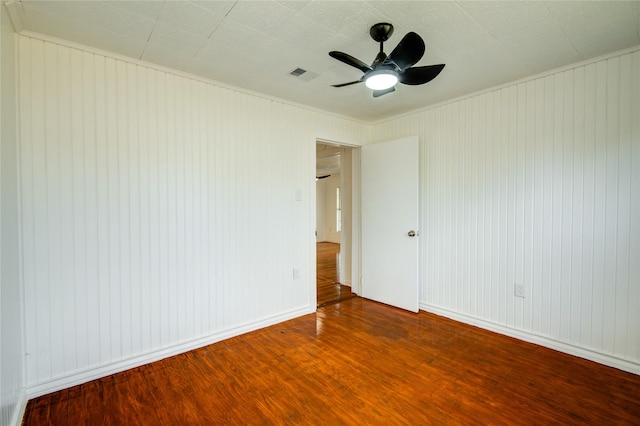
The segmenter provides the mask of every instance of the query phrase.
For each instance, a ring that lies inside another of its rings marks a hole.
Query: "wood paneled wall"
[[[418,133],[421,143],[422,253],[421,303],[423,308],[570,351],[640,373],[640,52],[635,50],[534,78],[375,125],[373,133],[380,141]],[[526,298],[514,297],[514,283],[526,285]]]
[[[368,128],[359,123],[248,94],[144,64],[26,36],[19,36],[20,160],[23,270],[24,276],[27,387],[33,396],[245,331],[315,310],[315,260],[312,256],[315,141],[317,137],[358,143],[366,137]],[[293,267],[301,271],[301,279],[293,279]]]
[[[314,224],[314,156],[316,138],[358,145],[374,134],[379,141],[418,134],[421,142],[422,246],[421,307],[572,351],[640,373],[640,82],[640,52],[629,52],[514,84],[372,126],[273,100],[122,58],[24,35],[19,37],[19,153],[27,386],[31,397],[314,310],[312,245]],[[526,298],[514,297],[515,282],[526,285]],[[293,280],[292,268],[301,270],[301,279]]]
[[[16,118],[16,59],[16,41],[6,7],[2,4],[0,10],[0,173],[0,320],[0,425],[18,425],[26,404],[26,395],[24,391],[24,362],[21,292],[19,258],[19,221],[18,164],[17,159],[18,141],[18,132]]]

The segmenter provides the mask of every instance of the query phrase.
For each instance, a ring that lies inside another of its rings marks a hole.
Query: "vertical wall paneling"
[[[640,286],[637,279],[640,275],[640,262],[636,261],[640,258],[640,221],[634,219],[640,216],[640,186],[636,184],[640,181],[640,167],[636,166],[640,163],[640,146],[637,142],[640,138],[640,120],[632,119],[629,140],[631,152],[630,158],[632,166],[630,180],[632,186],[630,191],[629,232],[629,262],[628,275],[629,283],[627,300],[640,300]],[[632,359],[640,359],[640,335],[633,327],[629,327],[627,334],[627,347]],[[637,78],[633,78],[630,91],[632,101],[630,117],[640,117],[640,103],[636,101],[640,96],[640,82]],[[628,324],[640,324],[640,310],[631,305],[628,310]],[[633,55],[630,74],[632,77],[640,74],[640,55]]]
[[[596,67],[596,91],[595,138],[594,145],[595,149],[594,156],[594,203],[593,240],[594,248],[592,260],[593,264],[592,272],[593,276],[591,326],[591,344],[598,349],[603,350],[603,325],[605,289],[605,263],[606,207],[605,203],[607,182],[606,175],[606,168],[607,152],[606,148],[607,138],[606,129],[607,105],[607,87],[606,83],[607,67],[606,62],[597,62]]]
[[[19,132],[17,124],[18,110],[19,105],[16,101],[17,88],[16,57],[16,38],[9,15],[9,9],[14,6],[2,4],[0,8],[0,91],[2,95],[0,101],[0,287],[0,425],[19,425],[26,403],[24,368],[25,363],[23,333],[25,319],[22,305],[20,237],[19,184],[19,169],[18,165],[19,153],[18,142]]]
[[[478,201],[482,206],[481,213],[479,218],[480,238],[481,244],[477,247],[480,252],[491,253],[491,216],[483,212],[491,212],[492,202],[492,187],[490,183],[490,176],[489,171],[491,170],[493,157],[487,155],[487,152],[492,145],[494,138],[488,137],[487,129],[490,125],[491,116],[487,114],[488,109],[493,107],[493,98],[490,96],[478,99],[480,112],[478,120],[479,122],[478,143],[479,143],[480,158],[485,159],[479,163],[479,192]],[[482,263],[478,278],[478,305],[479,315],[486,316],[491,316],[492,312],[491,277],[492,263]],[[439,133],[446,134],[447,123],[439,123],[442,127]],[[444,274],[445,270],[441,270],[439,274]],[[437,247],[437,243],[433,242]]]
[[[622,284],[617,277],[618,249],[617,241],[618,239],[619,215],[627,212],[619,212],[620,180],[619,170],[620,158],[620,104],[620,65],[618,57],[607,60],[606,79],[606,116],[605,120],[606,132],[605,193],[604,204],[605,208],[604,229],[604,253],[603,312],[608,313],[602,317],[602,347],[607,348],[613,348],[616,333],[614,328],[616,315],[616,309],[625,309],[615,305],[616,294]],[[609,283],[616,283],[615,287],[607,288]]]
[[[595,63],[584,67],[584,84],[576,88],[576,93],[584,93],[584,138],[580,139],[578,145],[582,145],[581,157],[576,159],[576,163],[582,164],[582,174],[580,178],[582,182],[582,204],[578,206],[582,213],[582,226],[575,231],[582,237],[582,250],[576,254],[576,259],[582,260],[579,268],[580,302],[576,309],[580,314],[580,327],[579,340],[591,345],[591,321],[593,306],[593,293],[594,283],[593,276],[594,220],[595,158],[595,120],[590,119],[595,115],[596,99],[594,90],[585,90],[589,87],[595,87]],[[579,269],[574,269],[577,277]]]
[[[108,308],[110,299],[109,278],[109,265],[107,257],[103,255],[109,251],[109,235],[107,226],[109,209],[108,197],[109,193],[108,180],[108,151],[107,108],[105,102],[96,102],[95,118],[96,122],[95,131],[95,167],[96,177],[95,184],[96,196],[95,203],[96,207],[97,269],[97,287],[94,291],[93,300],[94,306],[98,310],[97,323],[97,339],[93,341],[97,348],[97,358],[99,362],[109,358],[110,330],[110,317]],[[96,99],[106,99],[107,58],[96,58],[95,71],[95,87]]]
[[[640,107],[640,51],[635,50],[540,76],[374,125],[371,133],[382,140],[407,136],[418,129],[423,157],[422,184],[423,263],[421,281],[421,307],[523,337],[640,373],[640,296],[640,155],[640,132],[637,118]],[[515,297],[514,283],[522,283],[526,286],[525,298]]]
[[[524,222],[522,243],[523,263],[523,272],[521,284],[529,284],[526,288],[526,300],[521,301],[523,308],[523,330],[529,331],[533,329],[533,308],[534,304],[533,297],[537,289],[533,287],[534,259],[534,226],[536,218],[534,207],[535,159],[535,144],[536,92],[536,81],[527,81],[526,86],[526,93],[518,105],[527,105],[523,109],[525,114],[524,141],[524,172],[523,206]]]
[[[572,149],[566,154],[571,158],[572,164],[571,178],[572,186],[570,193],[572,194],[570,215],[567,222],[571,224],[569,236],[570,244],[569,251],[571,255],[571,260],[568,266],[569,276],[567,280],[569,288],[569,305],[568,316],[565,320],[570,325],[567,338],[572,341],[579,341],[580,337],[581,312],[580,303],[584,292],[583,287],[584,279],[581,268],[581,256],[583,252],[584,200],[584,154],[585,150],[584,143],[586,137],[585,132],[585,68],[574,69],[573,88],[573,97],[572,124],[573,140]]]
[[[75,220],[69,209],[73,202],[73,194],[71,189],[73,185],[72,174],[72,162],[73,154],[71,142],[71,120],[70,73],[71,58],[69,49],[59,48],[57,52],[57,67],[51,70],[58,69],[51,75],[56,75],[56,85],[58,89],[58,94],[53,111],[57,108],[58,120],[58,146],[57,155],[52,155],[51,162],[58,164],[59,200],[59,239],[57,247],[52,248],[59,253],[58,265],[59,271],[56,283],[60,302],[58,314],[63,325],[57,329],[62,335],[60,340],[62,343],[57,349],[63,365],[54,367],[64,371],[76,361],[64,356],[64,348],[75,350],[74,334],[75,314],[75,296],[71,285],[63,287],[59,284],[64,282],[73,283],[74,265],[71,256],[62,255],[73,251],[73,238],[72,227]],[[23,184],[24,189],[29,187]]]
[[[561,253],[563,261],[561,267],[561,288],[560,303],[561,307],[560,328],[560,338],[565,341],[570,340],[571,332],[573,326],[572,319],[572,281],[574,257],[573,252],[578,250],[573,247],[573,235],[579,236],[573,233],[574,222],[580,223],[580,217],[574,208],[575,199],[579,196],[579,190],[574,181],[574,171],[576,164],[574,153],[576,138],[574,132],[576,119],[574,110],[576,95],[574,91],[574,84],[576,80],[575,69],[564,72],[565,77],[563,115],[563,120],[562,151],[563,160],[562,167],[562,191],[563,195],[561,207]]]
[[[37,168],[43,182],[43,195],[47,201],[48,208],[41,212],[42,218],[43,245],[40,249],[47,252],[48,262],[42,264],[42,277],[48,275],[58,278],[59,253],[56,244],[60,237],[59,220],[60,214],[58,205],[59,193],[55,184],[49,184],[57,177],[58,169],[58,163],[52,148],[58,137],[58,123],[56,110],[53,99],[42,97],[41,102],[41,113],[45,124],[42,129],[43,133],[42,144]],[[43,313],[51,318],[60,315],[60,302],[55,288],[41,289],[48,294],[50,301],[46,309],[43,304]],[[55,51],[49,51],[44,54],[42,65],[43,70],[56,65],[57,56]],[[55,87],[55,74],[44,73],[44,90],[49,87]],[[51,352],[50,364],[41,368],[52,369],[54,364],[60,365],[60,353]],[[51,330],[48,338],[52,340],[59,338],[58,330]]]
[[[47,126],[40,125],[33,130],[34,136],[32,166],[31,174],[34,182],[33,194],[35,213],[34,212],[33,253],[37,260],[34,265],[34,291],[38,296],[38,302],[35,317],[38,340],[34,351],[46,353],[47,357],[38,357],[37,370],[39,374],[51,374],[51,360],[50,356],[51,334],[52,330],[46,325],[52,321],[51,312],[52,308],[49,304],[52,289],[44,284],[48,276],[50,263],[48,257],[50,246],[49,242],[50,232],[47,225],[49,212],[42,204],[46,204],[48,188],[47,169],[47,144],[50,140],[45,130]],[[33,89],[32,96],[34,103],[34,122],[45,123],[48,118],[43,94],[46,89],[45,72],[46,67],[43,43],[38,43],[33,56],[34,78],[39,80],[39,84]]]
[[[525,272],[524,259],[525,246],[524,241],[524,236],[526,232],[525,211],[526,188],[525,184],[526,168],[525,160],[526,140],[526,126],[527,108],[520,106],[525,104],[527,89],[526,83],[519,83],[515,90],[516,92],[509,109],[515,114],[515,128],[512,132],[511,140],[515,141],[512,168],[512,174],[514,190],[512,203],[514,211],[512,248],[514,257],[513,285],[525,282],[524,277]],[[513,299],[513,326],[520,329],[525,329],[524,299]],[[509,282],[506,287],[509,288]]]
[[[118,176],[119,166],[119,157],[118,134],[119,130],[118,113],[118,99],[116,95],[118,87],[118,68],[115,59],[105,58],[105,136],[107,153],[103,160],[106,164],[107,179],[105,196],[107,204],[104,217],[106,221],[103,225],[107,230],[107,253],[118,253],[121,238],[118,234],[119,224],[119,201],[118,197],[119,179],[115,178],[108,179],[109,176]],[[120,277],[121,271],[120,256],[112,255],[106,259],[108,279],[108,298],[101,298],[103,304],[118,306],[117,310],[113,309],[105,326],[109,331],[109,338],[104,354],[106,359],[119,359],[122,355],[122,319],[120,309]],[[72,367],[68,367],[64,371],[73,371]]]
[[[627,335],[629,331],[628,318],[629,307],[627,303],[629,284],[629,274],[630,214],[630,197],[632,184],[631,179],[631,137],[632,105],[631,90],[622,88],[632,88],[632,80],[631,71],[632,65],[632,57],[628,55],[619,58],[619,97],[618,138],[619,139],[617,173],[619,179],[618,186],[617,218],[616,253],[616,280],[619,284],[615,288],[614,310],[613,341],[614,353],[627,353]]]
[[[314,180],[312,142],[320,136],[357,145],[367,139],[368,126],[216,86],[212,83],[26,36],[19,36],[20,166],[27,386],[31,396],[43,393],[314,310],[311,247],[313,223],[309,196]],[[302,271],[300,279],[291,277],[294,265]],[[298,189],[304,200],[295,200]]]

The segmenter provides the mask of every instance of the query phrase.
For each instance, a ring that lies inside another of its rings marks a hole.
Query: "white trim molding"
[[[307,307],[273,316],[255,322],[232,328],[207,336],[186,341],[167,347],[96,367],[87,369],[68,375],[31,386],[26,389],[26,393],[30,399],[74,386],[154,362],[200,348],[234,337],[257,330],[308,314],[315,313],[315,306]]]
[[[640,376],[640,364],[632,361],[626,360],[613,356],[563,342],[544,336],[527,332],[487,321],[427,304],[421,303],[419,309],[457,321],[521,340],[565,353],[571,355],[635,374]]]
[[[14,407],[14,411],[8,426],[20,426],[22,423],[28,399],[24,388],[22,388],[18,396],[18,399]]]
[[[4,3],[6,8],[8,12],[9,17],[15,33],[20,33],[24,29],[24,25],[19,11],[17,9],[22,7],[21,1],[15,0],[5,0]]]

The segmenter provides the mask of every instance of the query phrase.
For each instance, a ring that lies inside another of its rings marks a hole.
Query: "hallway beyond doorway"
[[[343,301],[358,296],[351,292],[351,287],[340,284],[339,280],[337,262],[337,256],[340,251],[340,244],[325,242],[317,242],[317,306],[320,307]]]

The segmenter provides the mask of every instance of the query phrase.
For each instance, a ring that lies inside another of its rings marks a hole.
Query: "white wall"
[[[354,201],[357,203],[358,200],[354,200],[354,193],[353,189],[354,185],[353,172],[353,148],[344,148],[341,154],[341,170],[340,177],[341,199],[342,221],[342,230],[340,233],[340,264],[338,268],[340,281],[343,285],[352,286],[353,276],[354,225],[353,215],[354,213]],[[359,220],[355,220],[355,225],[359,224]],[[354,192],[359,194],[359,191]]]
[[[422,251],[421,304],[422,308],[640,373],[640,52],[635,50],[531,79],[375,125],[372,134],[383,141],[418,134],[421,142]],[[526,299],[514,297],[515,282],[526,284]]]
[[[0,325],[0,425],[17,425],[22,414],[26,400],[24,389],[24,367],[23,338],[19,258],[18,170],[16,115],[15,64],[15,37],[4,5],[0,5],[0,134],[0,267]]]
[[[357,144],[366,138],[368,128],[363,124],[263,98],[129,60],[25,36],[19,36],[20,153],[26,342],[26,382],[30,396],[38,395],[315,310],[315,263],[314,252],[315,142],[318,137]],[[293,280],[293,267],[300,270],[302,278]]]
[[[317,225],[317,242],[327,242],[340,243],[341,233],[336,231],[336,189],[340,186],[341,182],[340,174],[333,174],[329,177],[316,181],[317,201],[316,209],[317,213],[316,221]]]
[[[325,200],[324,187],[320,182],[320,180],[316,182],[316,214],[315,218],[316,222],[316,242],[324,242],[325,240],[324,231],[326,219],[325,216]]]

